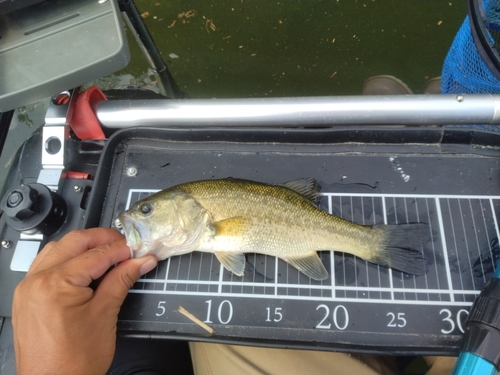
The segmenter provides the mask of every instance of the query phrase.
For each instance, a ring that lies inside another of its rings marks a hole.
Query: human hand
[[[157,262],[153,255],[137,259],[129,259],[130,251],[122,235],[113,229],[95,228],[94,229],[73,231],[64,236],[60,241],[48,243],[35,259],[25,278],[18,286],[14,294],[12,319],[14,331],[14,344],[18,374],[79,374],[90,375],[105,374],[111,364],[115,353],[117,316],[129,289],[138,278],[155,267]],[[105,274],[115,263],[120,263],[105,275],[95,291],[88,285]]]

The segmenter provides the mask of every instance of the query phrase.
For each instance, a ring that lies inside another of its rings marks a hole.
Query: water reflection
[[[96,85],[102,90],[120,89],[135,88],[148,89],[158,94],[160,91],[157,84],[157,80],[152,70],[148,70],[147,72],[135,76],[129,73],[119,74],[121,73],[112,74],[89,82],[82,87],[86,89],[91,86]]]
[[[6,177],[14,156],[25,140],[38,128],[44,124],[45,114],[47,110],[50,98],[46,98],[38,102],[21,107],[15,110],[4,147],[1,153],[0,162],[0,189],[2,188]]]

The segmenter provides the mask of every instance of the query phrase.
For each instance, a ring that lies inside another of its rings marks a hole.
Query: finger
[[[113,269],[103,278],[96,291],[92,302],[96,308],[114,308],[117,314],[129,290],[140,277],[142,275],[150,271],[156,267],[157,261],[155,257],[150,255],[137,259],[130,259],[123,262]]]
[[[102,245],[81,254],[65,263],[62,269],[67,278],[73,285],[82,286],[88,286],[94,280],[99,278],[115,264],[124,261],[130,257],[130,250],[126,243],[125,238],[109,244]]]
[[[121,240],[125,237],[115,230],[106,228],[93,228],[91,229],[71,231],[58,241],[54,243],[37,265],[38,270],[47,269],[62,264],[90,249],[117,241]]]

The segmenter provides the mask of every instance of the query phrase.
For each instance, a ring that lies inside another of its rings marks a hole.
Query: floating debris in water
[[[180,19],[183,18],[190,18],[195,16],[196,12],[195,10],[188,10],[188,11],[180,13],[179,13],[177,17]]]
[[[207,32],[210,33],[212,30],[212,32],[216,31],[217,27],[216,26],[211,19],[206,19],[205,27]]]

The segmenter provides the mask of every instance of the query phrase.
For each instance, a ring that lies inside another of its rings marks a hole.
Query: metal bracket
[[[69,137],[69,122],[71,119],[74,106],[76,102],[77,90],[73,90],[63,92],[53,97],[46,114],[42,137],[42,166],[37,181],[39,183],[45,185],[54,192],[58,190],[62,175],[65,167],[64,160],[66,141]],[[20,238],[16,245],[10,267],[14,271],[27,272],[38,252],[40,245],[43,240],[43,235],[39,234],[32,235],[21,233]]]
[[[12,271],[27,272],[33,261],[38,253],[40,245],[40,241],[25,240],[21,240],[17,242],[16,248],[11,261],[10,267]]]
[[[64,167],[64,163],[65,147],[66,141],[69,137],[69,122],[71,119],[77,95],[75,90],[69,90],[61,93],[53,97],[46,114],[42,138],[42,167],[37,182],[46,185],[53,191],[57,191]]]

